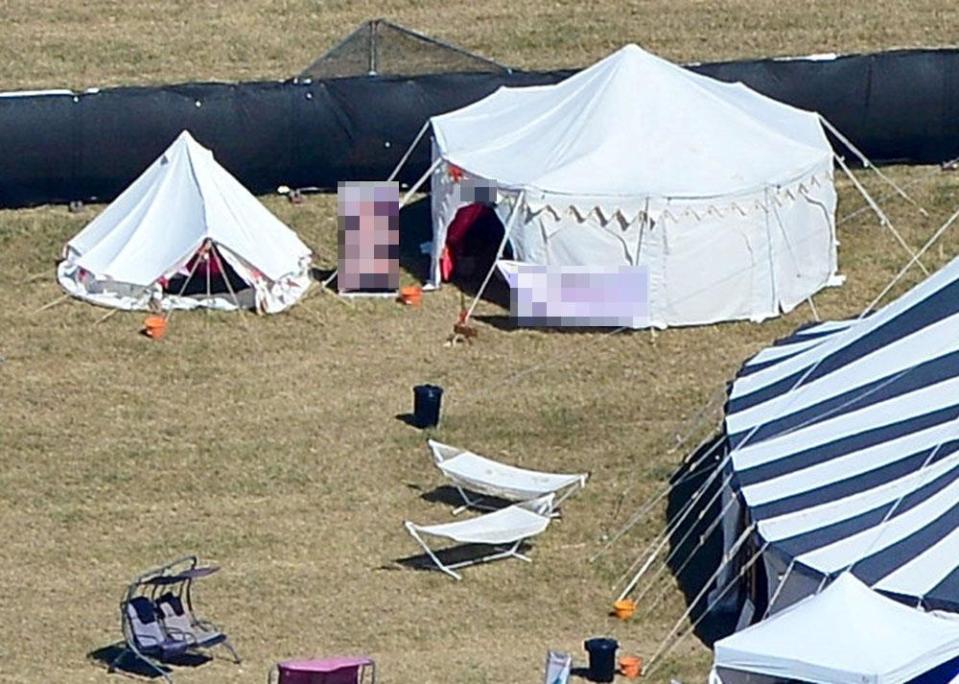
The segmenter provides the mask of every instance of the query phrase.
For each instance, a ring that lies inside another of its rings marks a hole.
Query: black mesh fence
[[[0,207],[80,200],[109,201],[127,186],[185,128],[212,150],[219,161],[255,193],[271,192],[281,185],[335,190],[338,180],[384,180],[429,117],[465,106],[503,87],[555,83],[573,72],[477,71],[398,76],[345,76],[301,81],[230,84],[190,84],[162,87],[115,88],[89,93],[0,96],[0,149],[5,153],[0,173]],[[841,57],[833,60],[760,60],[697,65],[694,70],[727,81],[741,81],[760,92],[796,106],[820,112],[877,163],[938,163],[959,157],[959,50],[918,50]],[[423,140],[398,179],[408,183],[419,177],[429,164],[429,143]]]

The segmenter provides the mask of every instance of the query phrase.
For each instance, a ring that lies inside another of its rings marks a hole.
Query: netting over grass
[[[496,62],[397,25],[383,19],[376,19],[363,23],[340,43],[318,58],[297,77],[301,80],[366,75],[401,75],[406,76],[448,72],[510,72],[509,68]]]

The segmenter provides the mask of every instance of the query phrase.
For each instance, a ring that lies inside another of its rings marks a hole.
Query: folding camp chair
[[[428,445],[437,466],[446,477],[450,479],[464,501],[464,505],[454,510],[455,515],[469,507],[491,510],[490,506],[482,504],[482,498],[474,498],[468,495],[467,490],[511,501],[528,501],[550,494],[558,495],[553,507],[557,509],[563,501],[574,492],[584,487],[590,474],[556,474],[524,469],[504,464],[465,450],[429,440]]]
[[[173,639],[166,633],[160,622],[153,602],[145,596],[135,596],[124,602],[122,624],[126,648],[110,663],[108,671],[113,672],[117,664],[126,656],[131,653],[139,660],[143,662],[169,682],[173,682],[170,676],[160,663],[182,655],[191,647],[187,642]]]
[[[156,601],[157,611],[163,626],[170,638],[188,643],[191,648],[208,649],[221,645],[229,650],[235,662],[240,663],[240,658],[224,633],[211,623],[196,618],[180,597],[171,592],[166,592]]]
[[[108,671],[112,672],[123,659],[131,655],[171,682],[172,678],[161,664],[198,650],[222,645],[230,651],[236,663],[241,661],[224,633],[209,623],[197,619],[193,610],[191,591],[193,581],[219,571],[216,566],[199,566],[197,556],[186,556],[138,575],[127,588],[120,606],[123,649],[109,665]]]
[[[522,542],[543,532],[550,524],[554,495],[550,494],[538,499],[513,505],[472,519],[456,522],[422,527],[406,520],[405,527],[442,572],[457,580],[463,579],[455,569],[508,557],[514,557],[531,563],[529,558],[517,552]],[[423,539],[421,535],[447,538],[462,544],[476,544],[489,545],[499,550],[494,554],[445,565]]]
[[[567,684],[571,673],[572,663],[572,657],[567,653],[549,650],[546,659],[544,684]]]

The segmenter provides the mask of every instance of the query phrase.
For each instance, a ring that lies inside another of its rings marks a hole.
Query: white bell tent
[[[714,668],[710,678],[711,684],[768,684],[793,681],[827,684],[903,684],[907,682],[950,682],[959,669],[959,620],[923,612],[880,595],[846,571],[820,593],[808,597],[763,621],[716,642]]]
[[[58,282],[72,295],[96,304],[129,310],[159,307],[167,310],[203,307],[227,310],[251,308],[264,313],[280,312],[298,301],[310,285],[311,250],[214,159],[212,152],[199,144],[184,130],[167,150],[107,208],[67,243],[58,271]]]

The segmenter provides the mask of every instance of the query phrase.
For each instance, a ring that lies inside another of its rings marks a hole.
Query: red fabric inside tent
[[[474,225],[495,213],[491,207],[481,204],[470,204],[459,209],[447,230],[446,243],[440,257],[440,272],[442,281],[446,282],[450,281],[454,273],[457,259],[462,255],[466,236]]]
[[[199,251],[189,260],[185,267],[187,273],[194,272],[195,276],[206,277],[208,273],[212,277],[218,276],[222,274],[220,266],[220,262],[222,258],[219,254],[214,254],[215,247],[212,247],[207,254],[207,258],[204,258],[204,249],[201,247]]]

